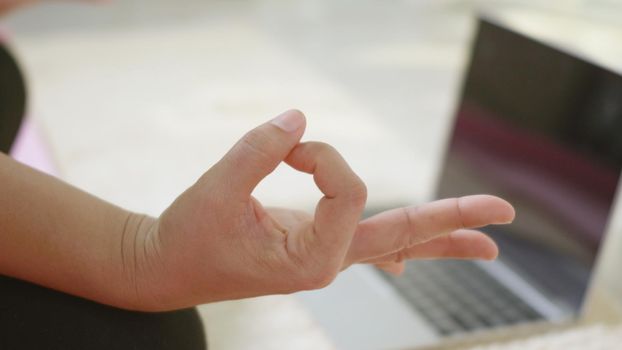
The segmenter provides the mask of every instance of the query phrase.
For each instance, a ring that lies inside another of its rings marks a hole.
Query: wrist
[[[158,282],[162,280],[164,265],[161,253],[161,245],[159,233],[159,220],[150,216],[136,213],[127,213],[119,238],[118,263],[117,273],[119,281],[118,285],[119,289],[118,293],[121,299],[119,303],[122,308],[146,311],[152,311],[158,308],[159,303]]]

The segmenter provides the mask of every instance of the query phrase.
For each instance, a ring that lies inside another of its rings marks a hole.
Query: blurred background
[[[119,0],[95,4],[50,2],[15,12],[0,22],[27,75],[30,95],[29,116],[46,141],[60,178],[126,208],[157,215],[247,131],[290,107],[301,109],[309,119],[305,140],[320,140],[335,145],[368,185],[370,210],[422,202],[431,197],[478,12],[530,10],[552,17],[574,17],[587,22],[616,26],[622,15],[622,2],[614,0],[520,1],[398,0]],[[213,349],[335,349],[335,341],[317,325],[308,309],[293,296],[277,296],[201,306]],[[309,177],[281,167],[257,189],[256,196],[266,204],[311,210],[320,196]],[[555,31],[566,31],[569,36],[582,33],[570,24],[556,23]],[[606,51],[611,38],[601,38],[593,47]]]

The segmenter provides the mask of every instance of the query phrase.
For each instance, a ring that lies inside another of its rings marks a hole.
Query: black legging
[[[148,350],[196,350],[207,349],[202,323],[196,310],[189,309],[160,313],[143,313],[118,309],[52,290],[16,279],[0,276],[0,349],[49,349],[68,350],[72,349],[105,350],[117,349]]]
[[[24,81],[16,63],[7,49],[0,43],[0,152],[8,153],[19,128],[22,119],[24,115],[26,103],[26,91]]]
[[[134,312],[111,307],[19,280],[0,275],[0,349],[5,350],[56,349],[61,350],[83,349],[96,350],[100,349],[165,350],[202,350],[207,348],[203,325],[195,308],[170,312],[156,313]],[[0,151],[7,153],[16,135],[24,113],[26,96],[24,83],[18,67],[6,48],[0,44]]]

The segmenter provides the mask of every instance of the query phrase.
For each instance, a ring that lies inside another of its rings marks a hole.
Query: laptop
[[[517,217],[512,225],[487,227],[482,230],[494,238],[500,249],[499,259],[493,262],[446,260],[409,261],[404,275],[394,277],[368,266],[356,266],[342,273],[333,285],[319,292],[301,293],[299,297],[340,349],[410,348],[533,322],[560,323],[575,319],[581,313],[596,261],[614,204],[622,162],[622,76],[511,30],[490,20],[480,19],[470,61],[439,176],[436,197],[443,198],[483,193],[494,194],[506,199],[515,206]]]

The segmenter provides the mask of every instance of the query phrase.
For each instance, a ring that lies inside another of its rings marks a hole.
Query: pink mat
[[[27,117],[23,121],[14,144],[11,150],[10,155],[15,159],[30,166],[52,175],[57,175],[58,172],[49,148],[40,130],[37,126],[31,119]]]
[[[11,149],[10,155],[15,159],[30,166],[52,175],[57,175],[58,173],[49,148],[40,130],[31,118],[25,117],[23,121],[15,141]],[[10,36],[6,28],[0,26],[0,42],[7,42]]]

